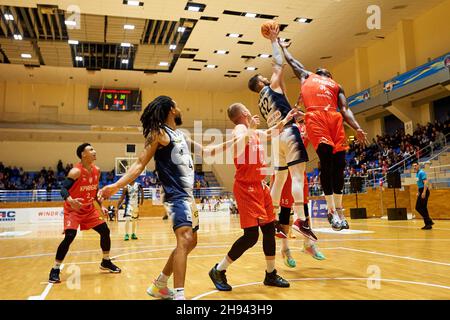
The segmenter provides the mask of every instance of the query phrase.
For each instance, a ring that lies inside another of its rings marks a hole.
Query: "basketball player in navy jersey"
[[[294,220],[293,229],[301,233],[307,238],[313,241],[317,241],[317,238],[311,229],[308,219],[305,215],[303,194],[304,174],[308,157],[300,132],[293,119],[282,129],[277,143],[272,142],[273,147],[275,175],[271,190],[271,194],[274,210],[278,213],[280,209],[280,200],[283,187],[289,172],[292,179],[292,195],[294,199],[293,209],[294,213]],[[261,114],[266,121],[269,127],[285,118],[292,109],[285,94],[286,92],[283,79],[283,57],[277,39],[279,28],[270,31],[270,38],[272,45],[274,61],[273,66],[273,73],[270,81],[259,74],[254,76],[249,80],[248,85],[250,90],[259,94],[259,107]]]
[[[135,180],[141,173],[150,160],[154,157],[158,176],[164,190],[164,204],[169,215],[172,219],[174,232],[177,240],[177,245],[170,255],[166,264],[161,273],[147,290],[148,294],[154,297],[166,299],[185,300],[184,287],[188,255],[195,247],[197,243],[198,214],[193,196],[194,176],[194,168],[190,150],[183,134],[177,127],[182,124],[181,113],[175,101],[166,96],[159,96],[146,107],[140,119],[143,127],[143,133],[146,140],[144,149],[137,160],[131,166],[125,175],[115,183],[104,187],[99,193],[99,198],[109,198],[119,190]],[[174,290],[170,290],[167,286],[167,281],[173,272]]]

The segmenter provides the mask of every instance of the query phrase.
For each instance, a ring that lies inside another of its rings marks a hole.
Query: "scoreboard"
[[[89,91],[88,105],[88,109],[91,110],[95,109],[109,111],[141,111],[142,107],[142,102],[141,93],[139,89],[116,89],[94,88],[90,88]]]

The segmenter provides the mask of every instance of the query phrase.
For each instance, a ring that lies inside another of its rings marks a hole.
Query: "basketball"
[[[261,33],[265,38],[269,39],[270,31],[279,27],[278,23],[275,21],[270,21],[261,25]]]

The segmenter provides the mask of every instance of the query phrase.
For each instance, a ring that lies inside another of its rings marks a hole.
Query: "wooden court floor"
[[[230,292],[217,292],[208,276],[208,272],[214,264],[222,259],[232,244],[241,234],[237,217],[212,213],[202,213],[198,245],[189,257],[185,290],[188,299],[248,299],[252,300],[357,299],[450,299],[450,221],[437,221],[432,231],[421,231],[422,220],[390,221],[379,219],[349,220],[352,234],[332,232],[326,221],[314,221],[314,227],[320,240],[319,245],[327,259],[323,261],[315,260],[301,251],[302,241],[298,238],[289,240],[298,267],[292,269],[284,266],[279,253],[280,243],[277,239],[277,271],[290,282],[292,287],[286,289],[263,286],[265,264],[261,240],[227,270],[228,281],[235,288]],[[47,283],[49,271],[53,264],[55,251],[63,237],[60,224],[0,226],[0,233],[15,231],[24,233],[17,236],[0,236],[0,299],[46,299],[51,300],[74,299],[138,299],[153,300],[146,293],[146,288],[154,277],[158,275],[175,243],[175,239],[169,221],[158,218],[148,218],[139,220],[138,231],[139,240],[123,242],[124,223],[110,223],[112,242],[111,255],[122,270],[122,274],[108,274],[99,269],[101,254],[98,235],[93,231],[79,232],[65,260],[61,275],[62,283],[53,285]]]

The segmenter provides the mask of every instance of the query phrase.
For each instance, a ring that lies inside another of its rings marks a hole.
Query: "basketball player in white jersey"
[[[280,209],[280,202],[282,190],[289,173],[292,179],[292,195],[294,199],[293,209],[294,213],[294,220],[293,229],[303,234],[303,236],[313,241],[317,241],[317,238],[310,228],[309,217],[305,217],[303,192],[304,180],[304,174],[308,157],[300,132],[293,119],[280,132],[279,138],[272,142],[275,174],[271,190],[271,195],[274,209],[277,215]],[[248,86],[250,90],[259,94],[259,107],[261,114],[266,121],[269,127],[278,122],[284,119],[291,110],[291,106],[286,96],[286,92],[283,77],[283,57],[280,46],[277,42],[279,28],[270,31],[270,39],[272,44],[273,54],[273,73],[270,81],[261,75],[256,75],[249,79]]]
[[[132,182],[122,189],[122,194],[118,202],[117,208],[121,208],[120,207],[124,201],[125,203],[125,214],[124,216],[126,220],[125,229],[125,235],[124,240],[129,241],[130,221],[132,222],[132,229],[131,240],[137,240],[136,231],[137,220],[139,215],[139,206],[143,205],[144,198],[144,194],[142,186],[135,180],[133,184]]]

